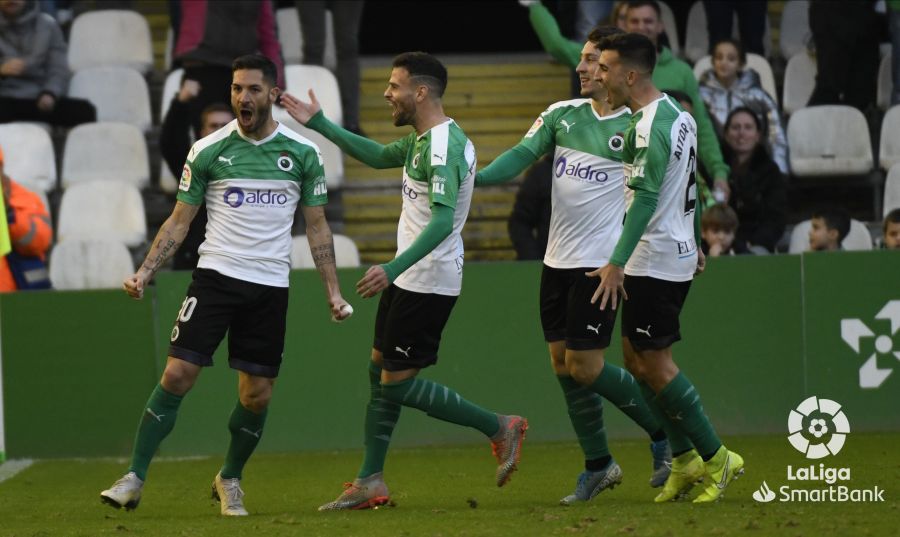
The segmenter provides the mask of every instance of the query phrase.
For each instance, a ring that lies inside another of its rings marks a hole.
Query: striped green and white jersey
[[[541,114],[520,143],[538,157],[555,148],[552,176],[551,202],[552,206],[547,249],[544,258],[544,264],[554,268],[600,267],[606,265],[621,234],[625,208],[624,179],[622,164],[623,134],[630,122],[630,110],[623,108],[608,116],[602,117],[595,112],[589,99],[575,99],[555,103]]]
[[[633,190],[640,189],[658,194],[658,205],[637,246],[626,264],[625,273],[634,276],[647,276],[669,281],[687,281],[692,279],[697,265],[697,248],[694,232],[694,216],[697,199],[696,175],[697,161],[697,130],[695,120],[667,95],[663,95],[634,113],[631,125],[626,132],[623,156],[627,186]]]
[[[258,141],[243,136],[234,120],[223,128],[196,142],[190,150],[180,181],[177,200],[197,206],[205,200],[208,214],[205,240],[199,248],[200,258],[197,267],[215,270],[227,276],[268,286],[287,287],[290,268],[291,230],[297,205],[315,206],[327,203],[327,190],[321,153],[315,144],[280,123],[268,138]]]
[[[458,296],[461,290],[464,249],[461,232],[468,216],[474,184],[476,157],[474,146],[459,126],[451,118],[419,136],[415,132],[388,145],[386,149],[396,163],[403,166],[402,187],[402,208],[397,231],[397,256],[408,248],[431,220],[431,203],[437,203],[455,209],[452,233],[432,251],[399,276],[393,283],[401,288],[413,292]]]

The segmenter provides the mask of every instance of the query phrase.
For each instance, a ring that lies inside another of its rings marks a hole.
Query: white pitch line
[[[22,471],[31,466],[34,462],[32,459],[16,459],[14,460],[10,460],[0,465],[0,483],[10,479]]]

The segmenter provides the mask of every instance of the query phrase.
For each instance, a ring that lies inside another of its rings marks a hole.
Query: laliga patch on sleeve
[[[524,138],[530,138],[540,129],[544,122],[542,116],[539,116],[531,127],[526,134]]]
[[[190,188],[191,180],[191,169],[189,165],[185,164],[184,166],[182,175],[179,184],[179,190],[187,192]]]

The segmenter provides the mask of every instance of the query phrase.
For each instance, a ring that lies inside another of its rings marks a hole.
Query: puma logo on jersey
[[[637,328],[637,326],[635,329],[637,333],[641,333],[645,334],[648,338],[651,337],[650,329],[652,325],[648,325],[646,329]]]
[[[439,159],[442,161],[446,160],[445,159],[443,155],[437,154],[432,154],[432,159]]]
[[[568,135],[570,127],[574,126],[575,122],[574,122],[570,124],[565,120],[561,120],[560,123],[566,128],[566,132]]]
[[[161,423],[162,419],[165,415],[164,414],[160,415],[155,414],[150,408],[146,408],[146,413],[148,414],[159,422]]]
[[[407,347],[405,350],[399,347],[400,346],[395,346],[395,351],[399,352],[408,358],[409,358],[409,351],[411,350],[411,346]]]
[[[588,323],[585,329],[594,331],[598,336],[599,334],[599,329],[602,325],[602,323],[598,323],[596,327],[592,326]]]
[[[259,439],[262,431],[262,428],[255,432],[243,427],[239,431],[244,432]]]
[[[228,164],[229,166],[233,165],[232,160],[235,156],[236,155],[232,155],[232,157],[226,158],[222,156],[219,156],[218,159],[220,162],[224,162]]]

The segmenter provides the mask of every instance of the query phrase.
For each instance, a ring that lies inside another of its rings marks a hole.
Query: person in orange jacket
[[[5,174],[3,168],[4,156],[0,148],[0,174],[12,251],[0,259],[0,292],[11,292],[19,290],[50,288],[49,275],[46,262],[46,256],[52,241],[52,227],[49,214],[40,196],[17,183]]]

